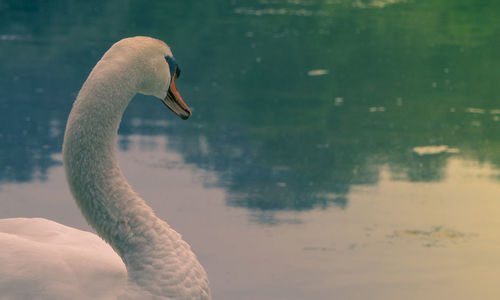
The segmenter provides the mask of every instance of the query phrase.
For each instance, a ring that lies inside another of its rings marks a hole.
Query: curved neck
[[[115,228],[119,217],[114,211],[112,206],[119,203],[117,198],[124,196],[131,196],[132,192],[118,165],[116,144],[118,128],[124,111],[134,95],[132,88],[125,84],[124,89],[116,89],[112,83],[123,80],[113,73],[99,72],[97,65],[83,86],[79,93],[69,116],[66,128],[63,145],[63,156],[66,175],[71,191],[82,213],[92,227],[121,254],[123,246],[116,237]]]
[[[83,86],[75,102],[69,117],[64,138],[63,154],[66,176],[72,193],[82,213],[88,222],[102,238],[106,240],[122,258],[127,267],[130,278],[144,287],[157,273],[143,271],[150,265],[162,260],[180,239],[179,235],[153,213],[152,209],[133,191],[120,170],[117,159],[117,133],[122,115],[135,93],[136,84],[130,75],[123,72],[109,71],[98,64]],[[147,252],[148,260],[144,260],[143,254]]]
[[[126,266],[132,289],[152,295],[156,299],[210,299],[208,280],[205,272],[187,243],[182,240],[181,236],[155,215],[150,207],[134,192],[121,172],[117,158],[117,133],[123,113],[137,91],[163,97],[164,81],[170,77],[163,58],[167,54],[171,53],[167,45],[157,40],[145,37],[136,37],[122,40],[113,45],[104,55],[94,68],[79,93],[71,111],[66,128],[63,146],[63,157],[67,180],[71,191],[84,217],[103,239],[107,241],[121,257]]]

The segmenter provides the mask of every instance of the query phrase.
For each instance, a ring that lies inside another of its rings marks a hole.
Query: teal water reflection
[[[46,178],[47,170],[59,164],[50,155],[59,152],[66,118],[74,97],[89,70],[111,43],[124,36],[143,34],[156,36],[170,42],[184,70],[179,86],[194,111],[193,119],[186,123],[175,121],[150,100],[136,101],[128,111],[120,134],[167,135],[175,138],[174,149],[182,154],[186,161],[217,173],[217,184],[229,189],[228,204],[262,210],[301,210],[334,205],[345,207],[348,202],[347,194],[352,184],[377,184],[381,166],[388,164],[394,177],[411,181],[441,181],[449,156],[420,157],[411,151],[416,146],[443,145],[459,149],[459,156],[498,164],[497,138],[500,118],[497,100],[499,88],[495,81],[499,74],[497,4],[487,6],[471,1],[261,1],[217,1],[212,4],[159,3],[132,1],[82,4],[77,2],[29,2],[3,1],[0,10],[0,87],[0,128],[0,181],[5,182],[24,182]],[[126,137],[121,148],[127,150]]]

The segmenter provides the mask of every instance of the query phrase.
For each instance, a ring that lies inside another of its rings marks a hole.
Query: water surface
[[[0,217],[43,217],[90,231],[71,199],[64,178],[60,152],[66,119],[77,92],[96,61],[112,43],[126,36],[143,35],[155,36],[169,43],[183,72],[177,86],[194,113],[190,120],[181,122],[152,97],[137,96],[125,114],[120,131],[120,162],[129,181],[154,209],[190,242],[209,274],[215,299],[390,299],[497,298],[500,294],[495,282],[500,269],[498,225],[500,184],[499,157],[500,109],[498,80],[500,71],[498,5],[469,0],[409,1],[384,0],[362,1],[231,1],[204,3],[194,1],[172,2],[127,1],[51,2],[2,1],[0,5]]]

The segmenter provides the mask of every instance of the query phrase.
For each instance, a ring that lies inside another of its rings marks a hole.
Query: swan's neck
[[[123,175],[117,161],[117,132],[123,113],[136,91],[137,83],[128,71],[119,72],[113,67],[107,68],[98,64],[89,77],[80,92],[70,114],[64,138],[63,153],[66,175],[73,195],[85,218],[101,237],[107,241],[123,259],[131,279],[151,291],[161,293],[162,286],[148,286],[153,285],[165,285],[169,277],[164,274],[172,271],[167,268],[177,268],[174,264],[176,259],[174,252],[187,245],[181,239],[179,235],[153,213],[152,209],[133,191]]]

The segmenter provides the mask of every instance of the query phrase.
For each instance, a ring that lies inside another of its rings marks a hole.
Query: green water
[[[176,85],[193,112],[191,120],[180,121],[155,100],[139,95],[126,112],[120,131],[121,162],[132,185],[143,192],[162,217],[176,221],[208,270],[217,299],[329,299],[404,298],[463,297],[487,290],[486,298],[500,295],[483,277],[456,274],[479,274],[495,276],[500,265],[493,257],[500,243],[495,231],[500,207],[495,201],[499,187],[500,137],[500,51],[500,4],[490,1],[413,0],[243,1],[63,1],[4,1],[0,1],[0,217],[41,216],[82,228],[88,228],[66,193],[60,158],[63,130],[73,99],[94,64],[112,43],[127,36],[146,35],[162,39],[170,45],[183,73]],[[163,197],[165,187],[174,195],[185,195],[192,187],[192,200],[170,206],[153,198]],[[163,187],[161,181],[152,186],[150,176],[160,177],[180,173],[184,184]],[[214,233],[199,234],[184,221],[189,220]],[[482,264],[471,258],[485,256],[494,262]],[[470,264],[458,265],[444,259],[451,257]],[[429,263],[419,269],[418,257]],[[44,199],[28,200],[34,195],[42,194]],[[472,281],[467,287],[459,284]]]

